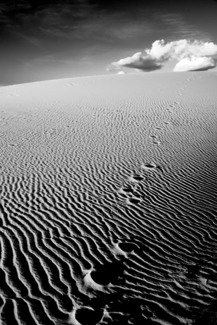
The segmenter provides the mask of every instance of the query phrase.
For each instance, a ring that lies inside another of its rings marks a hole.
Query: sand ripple
[[[0,245],[1,260],[0,271],[1,281],[0,285],[1,325],[96,324],[192,324],[202,310],[217,298],[217,251],[216,158],[216,74],[200,73],[178,74],[125,75],[121,80],[118,76],[83,78],[29,84],[1,88],[1,100],[3,104],[0,143],[3,156],[1,164]],[[10,94],[20,93],[19,98]]]

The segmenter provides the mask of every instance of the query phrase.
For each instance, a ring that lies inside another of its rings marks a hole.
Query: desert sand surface
[[[0,88],[1,199],[0,204],[0,303],[1,325],[42,325],[149,324],[207,324],[209,312],[217,300],[217,104],[217,72],[201,72],[136,74],[99,76],[65,79],[10,86]]]

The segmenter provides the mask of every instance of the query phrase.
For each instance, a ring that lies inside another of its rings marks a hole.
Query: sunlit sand
[[[200,312],[216,299],[217,281],[217,202],[216,170],[217,134],[217,72],[161,73],[156,72],[148,74],[113,75],[65,79],[2,87],[0,91],[1,201],[0,235],[1,261],[1,289],[0,296],[3,324],[75,324],[193,324]]]

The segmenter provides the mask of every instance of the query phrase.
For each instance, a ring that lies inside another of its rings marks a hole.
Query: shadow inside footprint
[[[91,272],[91,277],[93,281],[100,285],[105,286],[115,282],[123,273],[124,269],[124,265],[123,261],[116,261],[112,263],[107,263],[103,265],[99,265],[96,269]]]
[[[138,175],[140,174],[133,174],[129,177],[129,181],[137,183],[138,182],[142,181],[144,178],[145,177]]]
[[[122,186],[122,191],[126,192],[127,193],[133,193],[134,191],[134,189],[132,187],[128,186],[124,186],[123,188]]]
[[[198,263],[193,263],[195,264],[187,265],[186,266],[187,271],[186,276],[190,278],[194,278],[198,276],[200,269],[200,264]]]
[[[142,166],[141,167],[146,170],[153,170],[157,168],[158,166],[156,164],[152,163],[145,163],[147,164],[142,164]]]
[[[90,307],[84,307],[77,309],[75,313],[75,318],[80,324],[85,325],[94,325],[98,323],[99,323],[103,316],[103,309],[96,309],[96,310]]]
[[[118,243],[118,247],[123,251],[126,253],[129,253],[139,248],[138,245],[134,244],[135,243],[121,242],[123,243]]]
[[[137,182],[142,181],[144,178],[141,176],[137,174],[135,174],[131,176],[131,179]]]
[[[130,198],[128,198],[127,201],[128,203],[133,204],[137,204],[141,202],[141,199],[140,198],[132,197]]]

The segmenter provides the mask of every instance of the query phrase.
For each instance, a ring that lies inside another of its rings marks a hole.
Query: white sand
[[[102,309],[110,316],[102,319],[101,324],[125,324],[128,320],[133,324],[144,324],[148,319],[156,324],[191,324],[199,312],[216,297],[217,283],[217,171],[216,167],[217,139],[217,72],[195,72],[191,73],[173,73],[133,74],[123,76],[113,75],[58,80],[2,87],[0,91],[1,200],[0,237],[1,263],[1,289],[0,293],[1,313],[1,324],[66,324],[72,322],[80,324],[76,319],[75,306],[96,314],[88,324],[95,324],[96,319],[101,319]],[[112,269],[112,290],[86,290],[82,287],[86,270],[96,269],[108,262],[114,263],[121,258],[125,258],[124,270]],[[117,242],[135,243],[138,248],[133,254],[117,251]]]

